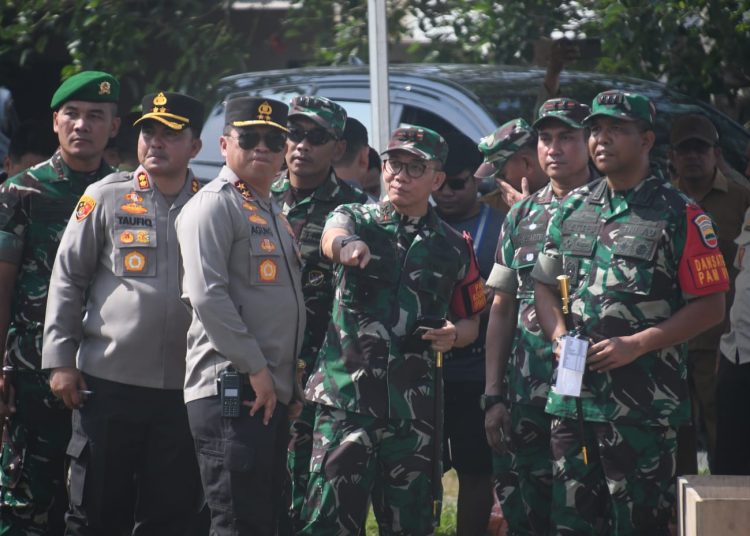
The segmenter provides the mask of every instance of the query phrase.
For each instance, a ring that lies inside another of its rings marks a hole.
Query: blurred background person
[[[0,181],[15,175],[32,166],[48,159],[55,151],[58,145],[58,140],[48,122],[37,120],[28,120],[21,123],[19,127],[15,130],[9,144],[8,152],[4,159],[3,165],[4,169],[0,173]]]

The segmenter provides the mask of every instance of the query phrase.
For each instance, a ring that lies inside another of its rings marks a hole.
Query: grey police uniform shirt
[[[301,286],[301,265],[292,230],[277,203],[269,197],[261,199],[255,191],[246,187],[228,167],[224,166],[218,177],[208,184],[188,203],[177,221],[177,232],[184,264],[183,299],[192,309],[192,322],[189,328],[185,393],[185,402],[216,395],[218,374],[230,365],[242,373],[255,373],[267,366],[273,378],[278,400],[287,405],[293,397],[296,360],[301,348],[306,315]],[[245,189],[245,198],[239,191]]]
[[[184,187],[171,204],[158,190],[146,171],[140,167],[134,171],[111,174],[87,188],[67,226],[60,244],[52,273],[46,313],[42,359],[43,368],[75,367],[92,376],[130,385],[164,389],[182,389],[185,371],[186,334],[190,321],[189,313],[179,298],[180,257],[174,222],[182,208],[200,187],[189,170]]]
[[[745,219],[740,235],[734,240],[738,247],[733,266],[739,271],[734,282],[735,290],[734,300],[730,312],[730,331],[721,336],[720,349],[723,356],[733,363],[738,365],[750,363],[750,208],[745,212]]]

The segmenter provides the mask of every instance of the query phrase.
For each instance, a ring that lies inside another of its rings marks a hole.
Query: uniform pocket
[[[611,261],[607,288],[615,291],[647,296],[651,291],[653,281],[655,265],[655,258],[658,242],[647,238],[627,236],[618,236],[613,243]]]

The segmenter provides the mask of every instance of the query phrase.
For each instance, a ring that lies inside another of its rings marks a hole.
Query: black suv
[[[389,72],[391,127],[395,128],[402,123],[417,124],[431,128],[443,134],[456,129],[476,141],[504,122],[517,117],[531,119],[545,72],[540,69],[493,65],[433,64],[402,64],[390,66]],[[223,102],[230,94],[263,95],[287,102],[294,96],[303,94],[324,96],[340,103],[348,113],[370,127],[369,68],[365,66],[340,66],[336,67],[318,67],[239,74],[222,79],[218,87],[217,101],[207,120],[202,133],[203,148],[190,165],[202,181],[214,178],[223,162],[219,149],[218,139],[223,129]],[[710,117],[718,129],[725,158],[735,169],[745,170],[745,151],[750,139],[750,134],[736,122],[707,104],[674,91],[662,84],[626,77],[583,72],[567,71],[561,75],[561,94],[589,104],[596,94],[607,89],[619,89],[641,93],[652,99],[657,109],[657,140],[653,155],[657,160],[666,161],[669,126],[674,116],[687,113],[702,113]]]

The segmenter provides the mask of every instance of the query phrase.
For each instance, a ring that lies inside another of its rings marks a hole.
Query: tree
[[[162,87],[181,90],[200,98],[210,94],[213,82],[223,75],[245,69],[251,35],[247,32],[232,31],[227,3],[196,0],[62,0],[54,3],[44,0],[5,1],[0,6],[0,59],[6,64],[24,65],[42,57],[55,57],[63,65],[60,80],[84,69],[106,70],[121,80],[121,100],[126,107],[138,104],[143,93]]]
[[[740,88],[750,85],[750,0],[664,0],[657,2],[646,0],[516,0],[505,2],[482,0],[467,2],[460,0],[388,0],[390,31],[394,43],[404,30],[404,16],[411,16],[432,40],[430,46],[411,49],[415,61],[431,61],[527,64],[533,59],[533,41],[556,33],[601,38],[603,53],[595,69],[602,72],[624,74],[662,81],[683,92],[707,100],[712,96],[735,97]],[[334,22],[332,34],[313,36],[312,40],[318,48],[317,59],[321,63],[340,62],[351,54],[367,57],[366,0],[297,0],[298,9],[290,11],[289,31],[294,33],[305,26],[299,23],[308,17],[326,17]]]

